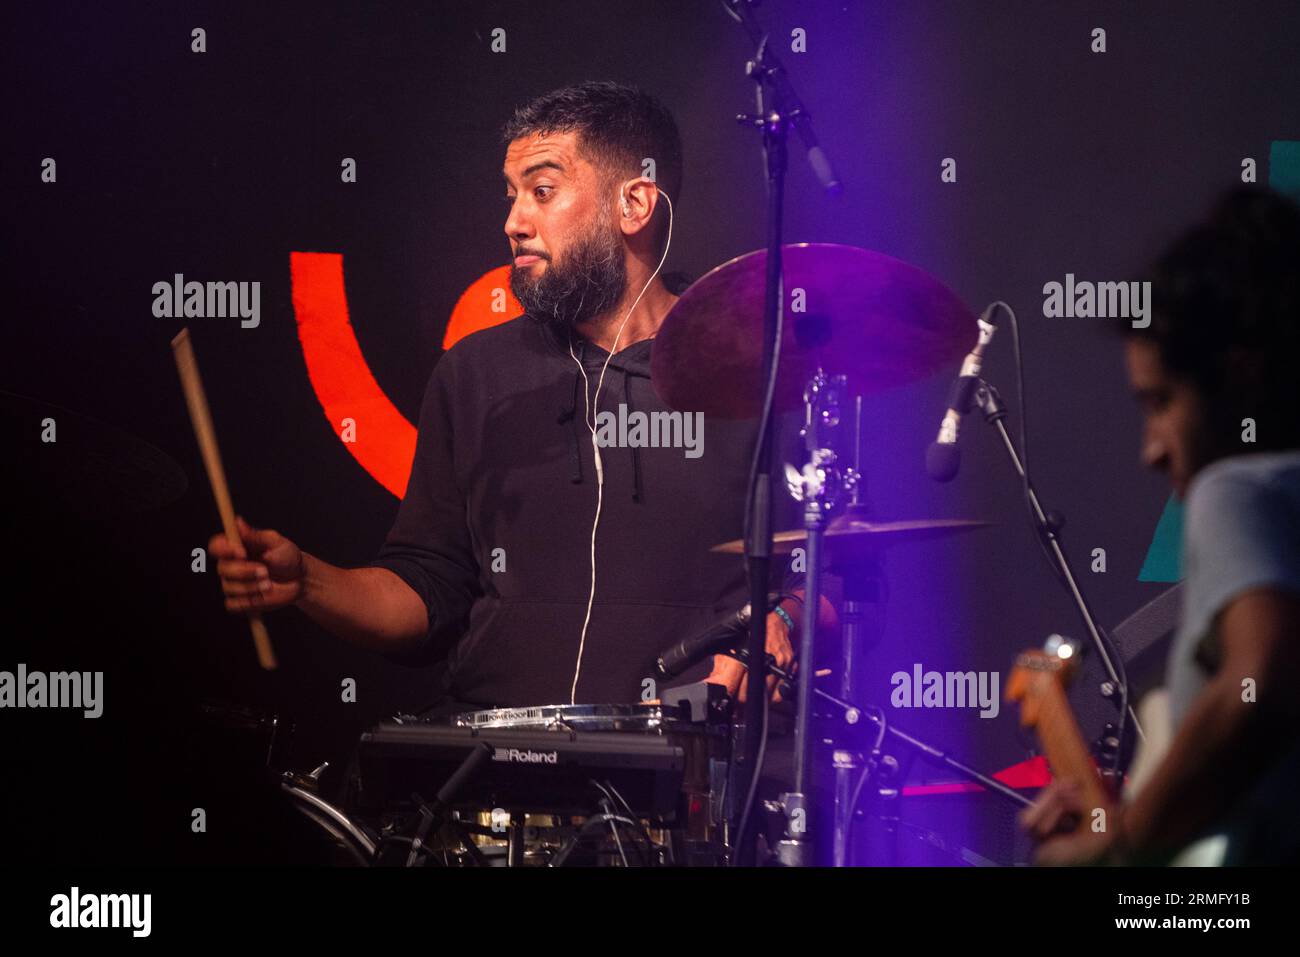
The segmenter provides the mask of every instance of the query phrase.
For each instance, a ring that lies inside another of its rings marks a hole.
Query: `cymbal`
[[[951,537],[964,532],[991,526],[990,522],[959,519],[939,519],[872,522],[847,513],[831,521],[823,538],[830,555],[868,552],[892,545]],[[773,533],[772,545],[774,554],[789,555],[794,548],[806,546],[807,533],[804,528]],[[733,540],[711,547],[710,552],[732,554],[744,554],[744,540]]]
[[[780,412],[801,407],[804,385],[819,365],[828,375],[846,374],[849,395],[868,395],[927,377],[963,357],[975,340],[975,317],[952,291],[920,268],[876,252],[840,244],[806,243],[782,247],[785,304],[780,366],[773,406]],[[718,266],[689,287],[666,316],[655,337],[651,358],[651,381],[662,400],[671,407],[728,419],[757,417],[759,410],[767,250],[756,250]]]
[[[0,390],[0,430],[12,457],[12,477],[17,475],[25,507],[41,512],[51,510],[76,516],[135,515],[176,501],[188,488],[187,476],[173,458],[151,444],[119,428],[40,399]],[[56,442],[41,442],[44,420],[54,420]]]

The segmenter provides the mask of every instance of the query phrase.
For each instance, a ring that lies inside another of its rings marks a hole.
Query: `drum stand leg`
[[[887,588],[880,559],[873,557],[860,558],[853,564],[842,562],[831,565],[830,572],[841,578],[843,583],[840,697],[849,703],[857,700],[862,659],[880,640],[883,630]],[[833,826],[833,865],[839,867],[850,866],[852,862],[851,835],[864,762],[861,751],[843,748],[837,745],[832,753],[835,772]]]
[[[836,747],[833,754],[834,778],[833,842],[833,867],[845,867],[851,864],[850,836],[855,811],[861,754]],[[840,688],[842,698],[852,702],[856,697],[855,681],[858,625],[861,614],[857,603],[848,598],[846,577],[845,618],[842,631],[842,668]]]
[[[838,749],[834,750],[834,770],[835,774],[833,840],[833,867],[845,867],[851,865],[851,850],[849,842],[854,811],[853,798],[860,767],[860,755],[850,751]]]
[[[525,815],[519,812],[512,812],[508,837],[507,854],[507,867],[513,867],[522,866],[524,857]]]

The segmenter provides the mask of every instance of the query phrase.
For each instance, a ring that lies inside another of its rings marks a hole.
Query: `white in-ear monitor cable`
[[[571,690],[570,704],[576,704],[576,690],[580,674],[587,632],[593,607],[596,584],[596,537],[603,501],[603,467],[595,424],[600,391],[608,364],[617,350],[619,340],[626,323],[650,285],[659,273],[667,257],[672,238],[673,211],[671,198],[660,189],[659,194],[668,204],[668,228],[664,251],[655,270],[648,279],[622,320],[600,373],[594,395],[589,398],[589,381],[584,367],[573,351],[571,337],[569,348],[570,354],[579,367],[584,383],[584,418],[591,433],[597,484],[597,505],[590,538],[591,585],[582,629]],[[626,200],[624,196],[622,202],[624,214],[628,216]]]

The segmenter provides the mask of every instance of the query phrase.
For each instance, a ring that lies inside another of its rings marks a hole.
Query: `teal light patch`
[[[1171,496],[1168,500],[1158,522],[1145,560],[1139,574],[1139,581],[1172,583],[1181,580],[1180,559],[1183,519],[1183,506],[1179,500]]]
[[[1300,201],[1300,141],[1273,141],[1270,146],[1269,169],[1269,186]]]

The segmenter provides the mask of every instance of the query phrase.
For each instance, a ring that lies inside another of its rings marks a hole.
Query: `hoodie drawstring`
[[[582,459],[579,442],[584,438],[583,432],[589,435],[589,428],[580,429],[577,418],[578,396],[583,384],[582,371],[575,371],[573,386],[567,399],[562,403],[556,421],[558,425],[571,424],[568,441],[571,463],[571,482],[580,485],[583,481]],[[633,502],[642,502],[643,488],[639,452],[636,446],[630,446],[633,476],[632,497]],[[633,408],[629,374],[626,368],[618,367],[624,376],[624,400],[629,416]],[[585,352],[585,342],[579,346],[578,358],[581,363]],[[582,426],[586,427],[588,423],[584,421]]]

